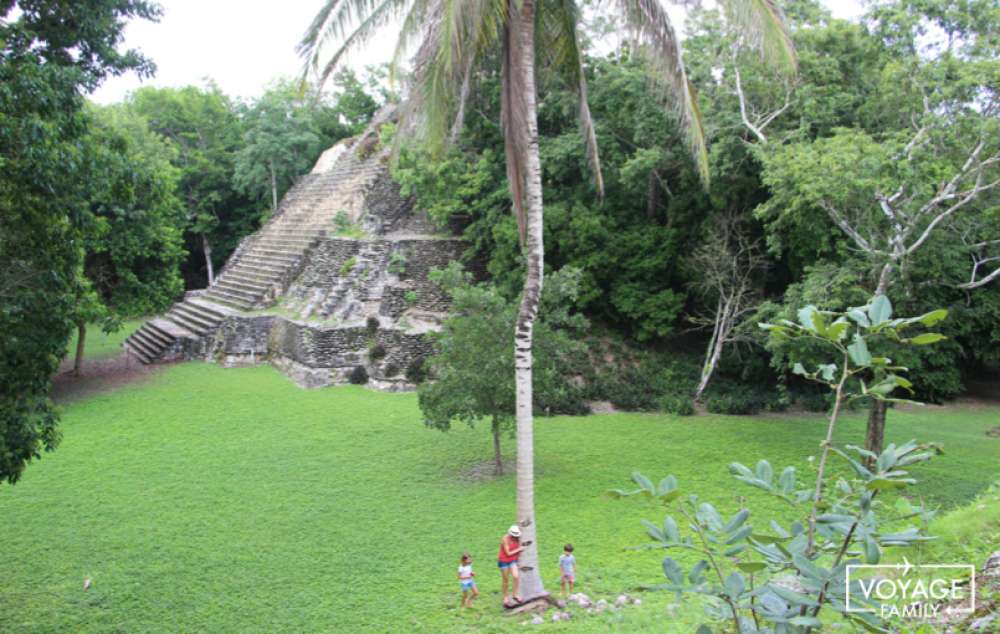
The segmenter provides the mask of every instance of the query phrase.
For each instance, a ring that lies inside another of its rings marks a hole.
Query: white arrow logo
[[[901,576],[905,577],[908,573],[914,566],[907,560],[905,556],[903,556],[903,564],[897,564],[896,567],[898,569],[902,568],[903,572]]]

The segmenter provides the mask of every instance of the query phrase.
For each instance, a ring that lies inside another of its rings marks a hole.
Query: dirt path
[[[122,386],[142,381],[159,372],[168,364],[144,365],[134,358],[123,352],[117,356],[103,359],[84,361],[81,377],[74,377],[72,373],[72,360],[71,356],[64,360],[59,370],[53,378],[51,396],[57,404],[66,404],[95,394],[112,390]]]

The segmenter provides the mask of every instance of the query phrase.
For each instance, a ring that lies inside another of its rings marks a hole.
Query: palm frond
[[[397,81],[400,68],[416,41],[425,42],[439,19],[441,11],[441,2],[436,0],[415,2],[405,17],[398,34],[393,56],[389,66],[390,74],[389,78],[391,83]]]
[[[344,56],[366,44],[378,30],[403,13],[412,0],[328,0],[315,17],[297,47],[298,54],[305,60],[305,74],[310,69],[319,70],[320,57],[325,47],[336,40],[340,40],[339,45],[327,61],[320,73],[319,84],[323,84],[338,66]]]
[[[697,93],[688,78],[683,64],[679,42],[668,15],[658,0],[618,0],[618,5],[622,8],[626,24],[635,34],[638,41],[642,47],[641,52],[647,56],[653,66],[653,79],[660,86],[673,95],[673,101],[677,104],[681,126],[687,136],[690,149],[700,176],[706,184],[709,179],[707,143],[700,110],[697,103]]]
[[[580,10],[575,0],[550,0],[538,3],[536,35],[540,40],[537,50],[544,56],[548,66],[558,73],[577,94],[578,100],[578,117],[584,139],[588,159],[594,176],[595,184],[600,197],[604,197],[604,184],[595,127],[589,107],[586,81],[577,26],[580,18]]]
[[[514,57],[517,53],[517,44],[514,32],[506,24],[502,33],[501,95],[501,123],[504,139],[507,174],[521,245],[525,244],[527,228],[525,190],[528,171],[526,161],[528,148],[524,138],[528,126],[526,109],[521,96],[527,88],[521,84],[521,74],[512,71],[518,62]]]
[[[781,7],[773,0],[722,0],[723,8],[727,19],[745,44],[750,48],[759,52],[765,62],[775,67],[784,74],[791,75],[797,71],[797,56]]]
[[[464,102],[469,96],[472,70],[481,54],[497,45],[500,32],[492,27],[504,19],[502,13],[497,14],[497,6],[505,4],[500,0],[434,0],[427,16],[430,24],[415,58],[412,87],[403,117],[412,121],[411,130],[415,137],[421,137],[432,154],[437,154],[455,138],[454,130],[459,129],[464,112]]]

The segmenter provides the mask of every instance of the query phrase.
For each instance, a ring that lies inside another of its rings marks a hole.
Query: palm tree
[[[516,465],[517,516],[527,548],[521,554],[520,596],[525,599],[547,596],[539,573],[534,504],[532,358],[532,334],[543,285],[543,204],[536,110],[536,43],[547,54],[543,61],[570,81],[579,95],[579,113],[598,192],[604,194],[595,130],[589,112],[578,29],[580,10],[577,0],[325,0],[299,46],[299,52],[324,83],[348,53],[364,45],[380,28],[402,20],[392,67],[396,68],[417,42],[408,98],[402,110],[400,129],[422,139],[433,151],[443,148],[460,131],[473,68],[488,54],[501,50],[501,123],[504,135],[508,181],[526,262],[526,275],[515,331],[515,360],[517,456]],[[704,181],[708,178],[707,148],[695,93],[682,64],[678,39],[660,0],[614,0],[628,26],[654,66],[653,80],[674,98],[695,161]],[[779,10],[773,0],[729,0],[726,14],[746,29],[746,40],[785,66],[795,67],[795,56]],[[325,46],[334,40],[337,46],[323,64]]]

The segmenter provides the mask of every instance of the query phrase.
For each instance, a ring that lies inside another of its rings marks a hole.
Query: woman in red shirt
[[[507,607],[512,607],[521,602],[518,595],[519,585],[519,573],[517,564],[520,552],[531,542],[520,543],[521,531],[517,524],[511,526],[507,533],[501,540],[498,558],[498,564],[502,577],[503,605]],[[509,578],[513,578],[513,585],[512,592],[508,595],[508,582]]]

